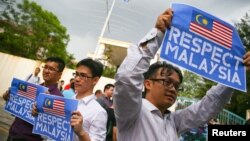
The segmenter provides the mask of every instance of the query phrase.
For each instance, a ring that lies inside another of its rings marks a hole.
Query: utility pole
[[[104,24],[100,35],[99,38],[100,39],[102,39],[104,35],[105,31],[109,21],[113,8],[115,4],[116,0],[113,0],[111,7],[108,12],[108,15],[107,16]],[[95,56],[94,54],[95,58],[95,60],[98,56],[98,51],[100,46],[99,41],[98,39],[97,45],[95,51]]]

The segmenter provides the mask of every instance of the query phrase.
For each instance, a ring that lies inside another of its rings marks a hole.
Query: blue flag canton
[[[199,35],[213,42],[218,45],[226,48],[227,49],[231,49],[232,47],[232,43],[233,29],[219,21],[215,20],[213,17],[209,17],[206,13],[200,13],[194,10],[192,13],[192,15],[189,30],[194,33]]]
[[[45,98],[44,102],[43,103],[43,109],[45,113],[47,113],[58,116],[65,117],[65,102],[62,100],[55,99],[49,98]]]
[[[53,107],[53,99],[46,98],[44,101],[43,107],[52,109]]]
[[[192,14],[192,18],[191,22],[195,24],[200,25],[200,26],[209,30],[212,30],[212,26],[213,20],[206,16],[199,13],[195,11],[194,10]]]
[[[30,99],[35,100],[36,96],[37,88],[33,86],[31,86],[25,83],[21,82],[19,82],[18,85],[18,89],[17,94]]]
[[[27,91],[27,85],[22,83],[19,83],[18,86],[18,90],[25,92]]]

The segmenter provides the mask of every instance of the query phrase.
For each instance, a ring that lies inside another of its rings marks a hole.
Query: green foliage
[[[242,41],[244,46],[249,50],[250,48],[250,18],[247,12],[246,15],[242,18],[240,23],[236,23],[235,26],[236,27],[240,37]]]
[[[112,64],[112,59],[111,61],[112,53],[113,52],[110,45],[107,45],[105,48],[103,56],[102,60],[103,59],[105,63],[105,64],[109,64],[110,65],[106,65],[103,73],[103,76],[108,77],[114,79],[114,77],[117,71],[117,68],[113,65]]]
[[[184,90],[179,92],[180,96],[191,98],[196,98],[200,99],[204,96],[207,89],[206,87],[206,83],[205,83],[203,78],[195,74],[188,71],[184,71],[183,75],[184,77],[183,82],[181,87],[184,88],[182,89]]]
[[[48,11],[42,9],[42,7],[38,5],[34,2],[30,2],[27,0],[23,0],[23,3],[19,4],[12,0],[12,2],[6,2],[6,0],[0,0],[0,3],[4,4],[4,9],[1,13],[0,18],[0,26],[4,32],[0,32],[0,51],[3,52],[23,57],[33,59],[42,60],[50,56],[57,56],[63,58],[69,67],[73,67],[74,65],[72,62],[74,59],[73,55],[68,53],[66,50],[67,45],[69,41],[69,36],[65,27],[61,25],[61,24],[57,17],[52,13]]]
[[[116,75],[116,71],[117,71],[115,67],[105,67],[105,68],[102,75],[106,77],[108,77],[114,79],[115,73]]]
[[[244,118],[245,116],[246,118],[246,110],[249,109],[250,109],[250,80],[250,75],[248,72],[246,76],[247,84],[247,93],[242,92],[238,91],[235,91],[233,96],[231,100],[231,104],[226,107],[229,110],[235,113]],[[250,18],[247,12],[246,14],[241,20],[241,22],[235,24],[235,25],[242,40],[243,44],[246,48],[247,52],[248,51],[250,50]]]

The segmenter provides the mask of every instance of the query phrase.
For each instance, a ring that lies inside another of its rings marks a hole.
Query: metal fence
[[[246,121],[245,119],[225,109],[222,109],[224,110],[220,112],[216,117],[216,119],[218,119],[220,124],[229,125],[243,125]],[[178,97],[177,99],[177,103],[176,110],[182,109],[198,101],[198,99],[192,99],[185,97]]]

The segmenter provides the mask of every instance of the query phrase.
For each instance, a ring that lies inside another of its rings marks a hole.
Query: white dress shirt
[[[91,140],[92,141],[105,141],[106,135],[107,114],[107,113],[96,100],[94,94],[91,95],[83,98],[83,99],[77,101],[79,101],[77,110],[82,114],[83,118],[83,128],[85,132],[87,132]],[[74,141],[78,141],[79,140],[76,134],[74,134]],[[76,99],[75,95],[74,98],[75,99]]]
[[[33,75],[35,74],[31,74],[27,76],[25,80],[32,83],[36,84],[40,84],[41,82],[40,77],[38,76]]]
[[[121,141],[178,141],[178,135],[192,128],[198,127],[200,125],[204,125],[210,119],[214,117],[222,110],[225,103],[229,101],[233,90],[222,85],[213,86],[202,99],[202,100],[184,109],[172,113],[166,112],[163,116],[159,109],[146,99],[142,99],[143,81],[143,73],[147,71],[149,67],[151,58],[153,58],[160,46],[164,35],[161,32],[154,28],[138,45],[133,45],[129,47],[127,56],[119,68],[115,78],[114,100],[115,114],[117,123],[118,135],[118,140]],[[143,48],[139,47],[141,43],[144,43],[147,42],[147,47]]]

